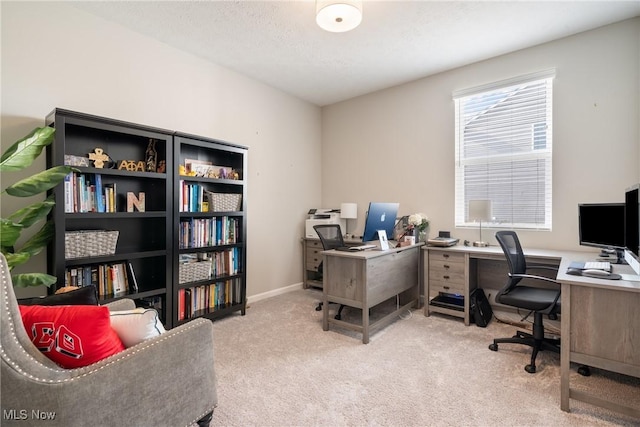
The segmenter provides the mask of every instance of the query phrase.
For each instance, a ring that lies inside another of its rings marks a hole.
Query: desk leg
[[[370,324],[369,311],[367,304],[364,304],[362,311],[362,332],[363,336],[362,338],[363,344],[368,344],[369,342],[369,328]]]
[[[561,384],[561,403],[560,401],[561,410],[568,412],[570,411],[570,388],[569,377],[570,373],[571,329],[571,285],[567,284],[562,284],[561,295],[562,304],[561,323]]]
[[[323,331],[329,331],[329,324],[328,320],[329,312],[329,306],[327,290],[328,289],[327,282],[327,272],[325,271],[323,275]],[[327,256],[323,256],[323,262],[325,266],[328,265],[326,257]]]

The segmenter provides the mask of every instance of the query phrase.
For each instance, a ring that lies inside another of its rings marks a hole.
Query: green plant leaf
[[[12,276],[13,287],[47,286],[48,287],[57,282],[57,277],[42,273],[26,273],[24,274],[19,274]]]
[[[16,183],[8,187],[5,191],[10,195],[18,197],[27,197],[39,194],[52,188],[64,180],[65,176],[76,169],[66,166],[56,166],[19,181]]]
[[[0,218],[0,245],[2,248],[9,247],[13,247],[19,236],[24,227],[21,224],[15,223],[12,221],[4,218]],[[4,254],[4,248],[3,251]]]
[[[21,209],[10,215],[7,219],[21,225],[22,227],[27,228],[42,219],[46,218],[46,217],[55,205],[54,196],[52,193],[42,202],[35,203]]]
[[[32,133],[15,143],[4,153],[0,159],[0,171],[14,171],[21,170],[32,164],[35,159],[39,156],[43,149],[45,147],[53,142],[54,138],[55,129],[50,127],[33,129]]]
[[[53,237],[54,233],[54,227],[53,222],[49,221],[35,234],[23,245],[19,251],[23,253],[27,253],[33,256],[39,253],[46,247]]]
[[[10,270],[19,265],[26,263],[31,257],[31,255],[27,253],[11,253],[3,252],[7,261],[8,266]]]

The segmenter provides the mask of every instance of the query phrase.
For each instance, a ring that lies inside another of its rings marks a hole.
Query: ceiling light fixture
[[[362,0],[316,0],[316,10],[317,14],[316,19],[317,24],[323,29],[330,32],[344,32],[349,31],[357,27],[362,21]]]

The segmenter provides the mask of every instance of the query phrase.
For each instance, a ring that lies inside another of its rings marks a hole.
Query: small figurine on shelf
[[[104,153],[103,149],[101,148],[95,148],[93,153],[88,154],[90,161],[91,159],[94,163],[94,167],[97,168],[104,168],[104,163],[108,161],[109,161],[110,158],[108,154]]]
[[[166,164],[165,160],[161,160],[158,165],[157,172],[160,173],[165,173]]]
[[[146,170],[148,172],[156,172],[157,168],[157,152],[155,146],[155,139],[150,139],[147,147],[145,156]]]

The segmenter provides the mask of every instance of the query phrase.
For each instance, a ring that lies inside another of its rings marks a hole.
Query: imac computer
[[[636,257],[640,257],[640,200],[639,196],[640,188],[640,183],[625,190],[625,245],[627,249],[635,254]]]
[[[619,260],[625,247],[625,203],[609,203],[607,204],[579,204],[579,245],[597,247],[602,249],[600,256],[616,255]]]
[[[362,238],[363,242],[373,241],[378,239],[378,230],[385,230],[387,235],[387,239],[391,240],[395,237],[393,235],[397,214],[399,207],[399,203],[388,203],[370,202],[365,223],[365,226]]]

